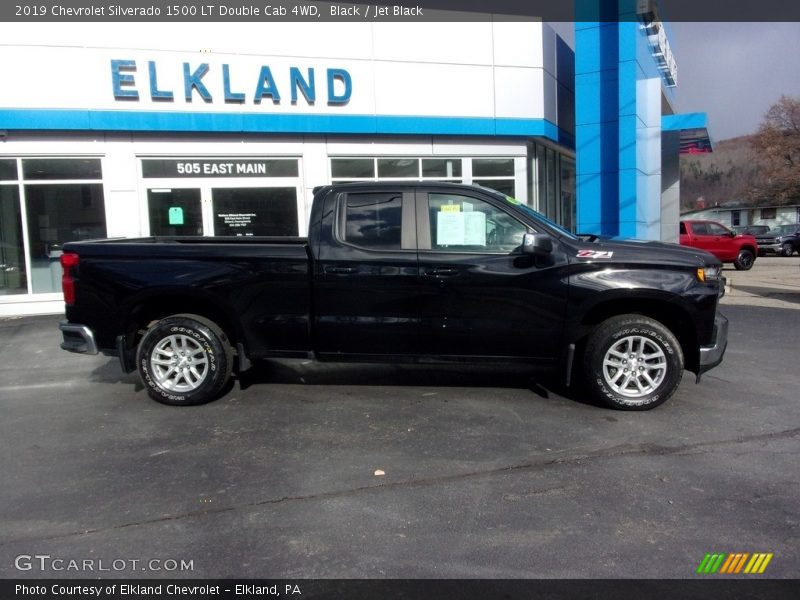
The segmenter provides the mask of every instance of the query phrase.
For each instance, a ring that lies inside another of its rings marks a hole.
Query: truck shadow
[[[119,361],[114,357],[92,371],[89,376],[89,381],[99,383],[118,384],[133,384],[137,392],[144,388],[136,372],[126,374],[121,371]]]
[[[800,291],[788,291],[784,288],[774,288],[755,286],[737,285],[733,286],[734,293],[739,291],[767,298],[800,304]]]
[[[585,405],[598,406],[577,386],[566,387],[558,374],[539,371],[526,366],[465,364],[461,365],[444,365],[324,363],[302,359],[255,360],[253,367],[244,373],[236,374],[220,392],[220,396],[224,396],[236,386],[243,390],[259,385],[284,384],[319,386],[387,386],[441,388],[450,387],[519,389],[531,391],[536,397],[546,400],[561,398]],[[117,359],[110,359],[89,373],[89,380],[96,383],[132,385],[135,393],[145,389],[136,373],[122,374]]]
[[[539,371],[523,366],[465,364],[461,365],[369,364],[323,363],[306,360],[281,360],[256,361],[252,369],[238,375],[228,386],[233,387],[237,382],[242,391],[256,385],[275,384],[367,386],[429,387],[433,388],[448,387],[499,388],[528,390],[540,398],[548,400],[558,397],[582,404],[597,406],[582,393],[579,386],[566,387],[559,379],[561,375]]]

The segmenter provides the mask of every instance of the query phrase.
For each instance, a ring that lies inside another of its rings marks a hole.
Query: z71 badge
[[[575,255],[579,258],[606,259],[610,259],[613,255],[613,251],[605,251],[585,250],[581,250]]]

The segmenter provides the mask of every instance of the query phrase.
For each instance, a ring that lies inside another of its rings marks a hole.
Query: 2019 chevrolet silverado
[[[312,356],[322,361],[517,362],[560,369],[568,385],[578,374],[589,394],[612,407],[629,410],[653,409],[676,391],[685,368],[699,376],[721,362],[726,348],[728,321],[716,309],[723,287],[720,261],[707,252],[659,242],[584,241],[513,199],[486,188],[453,184],[372,182],[323,186],[315,190],[307,238],[138,238],[67,243],[62,257],[66,318],[61,324],[64,350],[117,355],[125,372],[137,370],[149,394],[159,402],[177,405],[199,404],[217,398],[234,371],[247,371],[255,359]]]

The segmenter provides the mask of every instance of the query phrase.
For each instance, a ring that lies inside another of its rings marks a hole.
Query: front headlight
[[[697,277],[699,281],[704,282],[718,282],[720,279],[721,267],[717,266],[708,266],[706,267],[697,268]]]

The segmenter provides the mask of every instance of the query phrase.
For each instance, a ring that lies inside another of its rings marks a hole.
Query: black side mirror
[[[526,254],[539,255],[550,254],[553,250],[553,242],[551,237],[547,234],[533,233],[535,234],[527,233],[523,236],[522,252]]]

